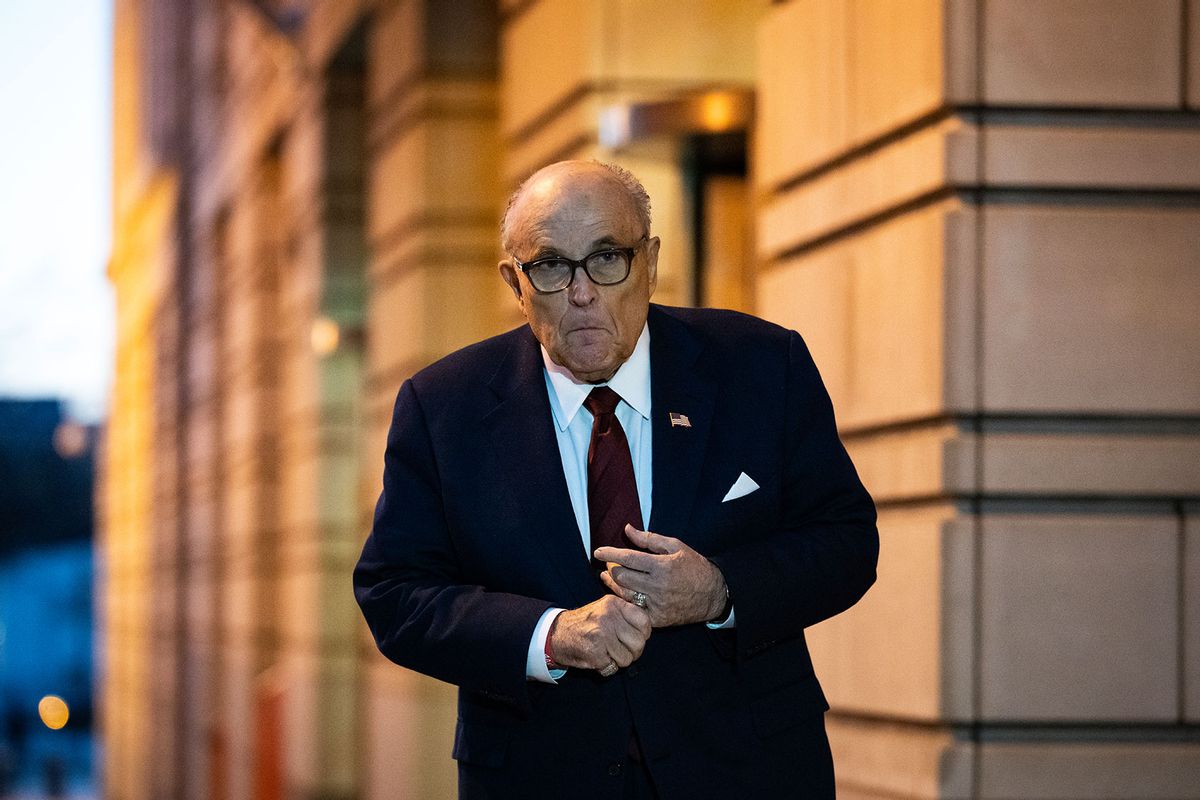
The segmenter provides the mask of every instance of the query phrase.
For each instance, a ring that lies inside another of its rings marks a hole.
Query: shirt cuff
[[[549,683],[555,683],[567,673],[565,669],[550,670],[546,664],[545,649],[547,637],[552,623],[555,619],[564,609],[552,607],[546,610],[540,618],[533,632],[527,653],[526,670],[526,679]]]
[[[710,622],[706,624],[709,629],[715,630],[736,628],[735,610],[732,605],[728,616],[724,621],[718,622]]]

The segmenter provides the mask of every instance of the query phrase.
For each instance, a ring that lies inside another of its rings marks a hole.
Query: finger
[[[629,603],[633,603],[633,590],[627,589],[619,584],[611,575],[608,571],[600,572],[600,577],[602,581],[613,593],[613,594]]]
[[[650,571],[659,556],[639,551],[607,546],[603,546],[594,551],[595,558],[602,562],[613,562],[629,568],[645,572]]]
[[[618,634],[621,642],[628,650],[631,657],[630,661],[636,660],[641,654],[644,648],[645,642],[647,637],[632,627],[626,625]]]
[[[634,544],[638,547],[656,554],[670,554],[678,551],[684,547],[683,543],[678,539],[638,529],[631,524],[626,524],[625,533]]]
[[[609,658],[620,667],[626,667],[636,659],[631,649],[621,640],[619,636],[614,636],[607,649]]]
[[[596,559],[602,562],[628,565],[648,555],[641,551],[609,546],[603,546],[596,549],[593,554]]]
[[[647,610],[635,605],[631,603],[625,603],[620,608],[621,614],[626,621],[645,636],[650,636],[652,629],[652,623],[651,618]]]
[[[640,591],[649,594],[656,592],[661,593],[661,588],[658,581],[646,573],[619,566],[615,566],[608,570],[610,577],[621,586],[631,592]]]
[[[653,629],[644,624],[639,624],[639,621],[622,620],[621,624],[614,628],[614,632],[623,644],[632,650],[647,639]],[[648,615],[643,613],[643,615],[648,623]]]

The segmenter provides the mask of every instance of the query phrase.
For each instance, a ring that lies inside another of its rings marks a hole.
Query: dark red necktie
[[[588,455],[588,501],[592,551],[601,546],[636,548],[623,533],[627,523],[643,530],[643,525],[636,482],[630,450],[625,433],[614,412],[621,397],[606,385],[592,390],[584,404],[594,417]]]

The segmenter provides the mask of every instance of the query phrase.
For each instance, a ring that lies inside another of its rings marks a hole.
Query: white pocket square
[[[723,498],[722,502],[727,502],[747,495],[757,490],[760,486],[744,472],[742,472]]]

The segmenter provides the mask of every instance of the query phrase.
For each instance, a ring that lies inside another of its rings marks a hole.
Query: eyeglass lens
[[[630,267],[630,260],[626,251],[610,250],[591,254],[585,259],[584,268],[591,280],[598,285],[609,285],[619,283],[627,277]],[[564,288],[571,283],[573,272],[573,262],[563,259],[550,259],[531,266],[527,274],[536,289],[540,291],[556,291]]]

